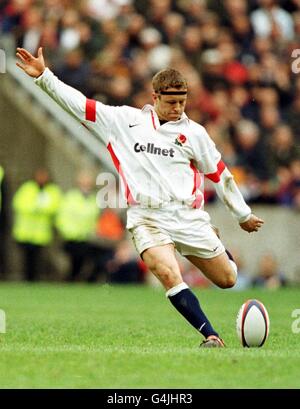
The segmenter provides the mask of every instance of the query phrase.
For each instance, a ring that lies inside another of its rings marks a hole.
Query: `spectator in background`
[[[275,129],[269,144],[270,150],[269,149],[268,161],[274,175],[274,182],[276,185],[275,201],[281,205],[293,207],[294,205],[294,198],[298,195],[294,193],[297,191],[297,184],[299,181],[297,174],[297,164],[300,159],[300,147],[295,144],[294,137],[291,128],[286,124],[281,124]]]
[[[58,32],[57,34],[58,27],[58,23],[55,21],[51,20],[49,21],[45,21],[44,26],[43,24],[43,29],[40,40],[40,43],[47,47],[47,59],[50,61],[56,61],[56,65],[57,64],[57,60],[60,60],[60,52],[59,54],[57,50],[58,48]]]
[[[147,62],[152,73],[157,71],[170,64],[171,54],[171,50],[169,46],[165,44],[162,44],[162,36],[160,32],[156,29],[152,27],[146,27],[140,32],[139,36],[139,40],[142,48],[145,52],[147,57]]]
[[[276,202],[276,194],[278,186],[276,179],[276,173],[273,173],[268,159],[268,147],[266,142],[260,137],[259,128],[254,122],[246,120],[242,120],[235,126],[235,144],[237,151],[236,169],[242,170],[241,177],[243,183],[243,187],[241,190],[245,198],[251,203],[266,203],[271,204]]]
[[[213,49],[208,49],[202,53],[202,74],[203,82],[208,91],[212,92],[216,89],[226,89],[227,84],[224,76],[223,67],[224,69],[223,62],[223,58],[221,52],[215,48],[211,48]]]
[[[145,27],[146,21],[145,23],[145,18],[141,15],[137,13],[133,13],[127,24],[126,31],[128,35],[128,40],[129,48],[131,52],[132,53],[140,49],[141,44],[140,43],[139,35],[140,33]]]
[[[135,254],[131,244],[128,240],[122,240],[118,245],[114,256],[112,260],[107,263],[108,273],[108,280],[110,283],[121,284],[135,283],[139,284],[145,282],[145,276],[146,268],[142,260],[138,259]]]
[[[58,66],[54,69],[55,73],[65,82],[69,85],[76,88],[82,92],[86,92],[88,96],[91,96],[91,92],[89,88],[90,68],[89,64],[85,60],[81,49],[77,48],[78,49],[73,49],[66,52],[63,63],[62,65]]]
[[[41,168],[36,171],[33,179],[22,184],[13,196],[13,209],[14,213],[13,232],[13,237],[22,251],[24,259],[24,276],[26,280],[31,281],[37,280],[39,276],[40,258],[42,250],[51,244],[53,237],[53,233],[54,219],[60,204],[61,196],[60,188],[51,181],[47,170]]]
[[[293,160],[290,165],[290,169],[292,177],[291,187],[292,197],[292,204],[293,208],[297,211],[300,211],[300,158]]]
[[[267,145],[271,142],[273,132],[274,132],[281,121],[280,114],[278,107],[277,107],[273,105],[267,105],[265,106],[261,106],[259,110],[259,123],[260,125],[262,138],[263,138]]]
[[[286,166],[279,166],[276,171],[276,178],[275,183],[277,184],[276,189],[276,199],[277,203],[279,203],[283,206],[287,206],[292,207],[293,205],[293,193],[292,184],[293,182],[291,170]]]
[[[228,84],[233,85],[245,85],[248,80],[248,71],[245,65],[238,60],[238,49],[231,36],[227,36],[220,40],[218,45],[218,49],[220,52],[222,57],[224,73],[224,77]]]
[[[129,104],[132,90],[132,87],[130,79],[126,76],[120,76],[114,76],[110,81],[108,91],[108,98],[107,100],[110,105],[113,105],[118,106],[122,104]]]
[[[0,164],[0,278],[5,277],[6,269],[6,239],[7,217],[7,201],[6,196],[7,192],[6,183],[6,179],[4,169]]]
[[[243,119],[236,124],[235,129],[235,136],[234,140],[237,148],[238,156],[237,165],[242,165],[246,170],[254,175],[259,179],[267,179],[270,175],[267,163],[266,146],[263,142],[260,137],[260,131],[258,126],[254,122],[247,120]]]
[[[22,23],[22,33],[20,37],[20,42],[22,46],[28,48],[31,52],[36,53],[41,41],[41,38],[43,30],[43,12],[42,7],[34,6],[27,9],[23,16]]]
[[[68,51],[73,50],[79,47],[80,43],[80,33],[79,29],[80,21],[80,14],[76,9],[72,8],[66,8],[65,12],[61,18],[60,22],[59,39],[59,44],[63,51]]]
[[[96,195],[94,189],[95,182],[90,172],[84,170],[79,173],[76,181],[77,187],[71,189],[63,196],[56,220],[56,227],[61,236],[64,241],[64,249],[69,258],[70,264],[70,269],[67,278],[68,282],[77,280],[88,262],[93,263],[93,247],[90,241],[95,231],[97,219],[99,212],[96,202]],[[92,264],[92,269],[95,267]]]
[[[91,17],[95,18],[100,21],[112,19],[116,18],[119,14],[123,6],[130,5],[132,0],[87,0],[87,8]]]
[[[256,276],[253,280],[252,283],[254,287],[263,287],[269,289],[276,289],[287,285],[287,281],[283,272],[281,272],[278,266],[278,263],[275,257],[272,253],[267,253],[262,256],[259,261],[258,270]]]
[[[25,13],[29,9],[33,2],[32,0],[9,0],[4,6],[2,10],[3,16],[1,20],[2,32],[5,34],[9,33],[13,33],[18,44],[20,44],[18,41],[21,35],[22,31],[22,20]]]
[[[163,23],[163,29],[165,36],[165,42],[170,46],[178,46],[180,42],[180,36],[184,28],[185,21],[183,16],[179,13],[171,12],[165,16]]]
[[[277,169],[281,166],[288,167],[293,160],[300,159],[300,146],[296,146],[294,138],[291,128],[286,124],[281,124],[274,130],[270,143],[271,152],[269,152],[270,161],[272,164],[273,170]]]
[[[294,35],[294,27],[293,20],[288,12],[287,12],[279,6],[277,0],[258,0],[259,8],[251,13],[251,22],[253,26],[256,36],[271,36],[273,40],[283,40],[287,41],[292,39]]]
[[[224,0],[224,6],[225,10],[223,14],[223,24],[227,27],[229,27],[231,32],[232,32],[235,43],[239,45],[241,57],[242,56],[249,59],[249,55],[251,48],[251,44],[254,37],[254,33],[248,15],[248,5],[246,0]],[[223,10],[219,6],[217,10]]]
[[[296,143],[299,147],[300,143],[300,93],[296,94],[291,107],[289,108],[291,109],[285,109],[285,115],[286,121],[292,129],[295,139]]]
[[[171,12],[172,6],[172,1],[170,0],[149,0],[147,5],[146,12],[146,17],[149,22],[149,24],[159,32],[161,33],[164,38],[164,42],[166,42],[166,38],[164,34],[164,25],[165,17]]]
[[[121,241],[125,239],[125,225],[117,211],[112,208],[106,208],[101,211],[97,221],[95,234],[93,239],[94,249],[94,263],[95,267],[93,271],[87,279],[90,282],[96,282],[99,278],[103,277],[107,278],[108,272],[108,264],[113,258],[117,247]]]
[[[198,72],[201,72],[202,64],[202,49],[203,45],[202,34],[201,28],[197,25],[189,25],[184,27],[183,31],[181,44],[183,49],[185,53],[185,57],[194,67]]]
[[[299,44],[300,38],[300,8],[298,3],[298,8],[295,10],[294,11],[292,15],[294,22],[295,36],[293,40],[294,40],[296,44]],[[295,0],[297,1],[299,0]]]

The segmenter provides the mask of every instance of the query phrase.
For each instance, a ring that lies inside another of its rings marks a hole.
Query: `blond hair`
[[[183,89],[187,90],[187,82],[186,80],[180,72],[174,69],[170,68],[166,69],[164,69],[155,74],[153,78],[152,79],[152,85],[153,89],[156,93],[160,93],[162,91],[166,91],[170,88],[174,88],[179,90]]]

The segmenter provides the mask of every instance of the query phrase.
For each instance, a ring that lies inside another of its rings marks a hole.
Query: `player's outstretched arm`
[[[36,58],[24,48],[17,48],[17,56],[20,60],[16,65],[27,74],[33,78],[36,85],[50,96],[53,100],[82,124],[92,131],[107,145],[109,141],[110,131],[112,129],[117,107],[111,107],[95,100],[88,99],[81,92],[59,80],[49,68],[45,66],[42,48],[40,47]]]
[[[250,233],[253,232],[257,232],[261,227],[264,223],[264,221],[256,216],[252,214],[251,215],[250,217],[246,222],[240,223],[240,227],[244,230]]]
[[[46,67],[45,68],[45,64],[43,54],[42,48],[41,46],[38,50],[38,55],[39,56],[35,57],[29,52],[23,48],[17,48],[17,51],[16,56],[22,61],[15,64],[20,68],[27,74],[32,77],[36,78],[40,76],[44,71]]]
[[[85,120],[85,111],[86,99],[84,95],[77,90],[60,81],[50,70],[46,68],[43,55],[42,47],[40,47],[38,51],[38,56],[34,57],[30,52],[23,48],[17,48],[17,52],[16,54],[20,61],[16,63],[18,67],[22,69],[26,74],[34,78],[35,83],[65,110],[81,122]]]

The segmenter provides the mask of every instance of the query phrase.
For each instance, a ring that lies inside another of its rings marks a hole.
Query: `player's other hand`
[[[246,222],[240,223],[240,227],[244,230],[250,233],[253,232],[257,232],[264,223],[264,221],[256,216],[252,214],[251,214],[250,218]]]
[[[38,55],[39,56],[35,57],[29,52],[23,48],[17,48],[17,51],[16,56],[22,61],[15,64],[20,68],[27,74],[32,77],[36,77],[35,78],[39,76],[44,72],[45,68],[45,64],[42,50],[42,46],[38,50]]]

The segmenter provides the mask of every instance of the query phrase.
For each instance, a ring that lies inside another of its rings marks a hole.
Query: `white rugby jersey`
[[[141,109],[125,106],[116,107],[106,105],[98,101],[87,99],[83,94],[59,80],[47,67],[43,74],[34,81],[42,89],[65,110],[70,113],[106,144],[115,165],[121,177],[123,190],[129,205],[135,205],[155,207],[174,202],[182,203],[195,208],[204,209],[203,187],[204,175],[213,182],[218,196],[236,219],[240,222],[246,221],[250,216],[251,210],[244,200],[230,172],[222,161],[221,156],[205,129],[183,114],[180,120],[167,122],[161,125],[158,117],[152,105],[147,105]]]

